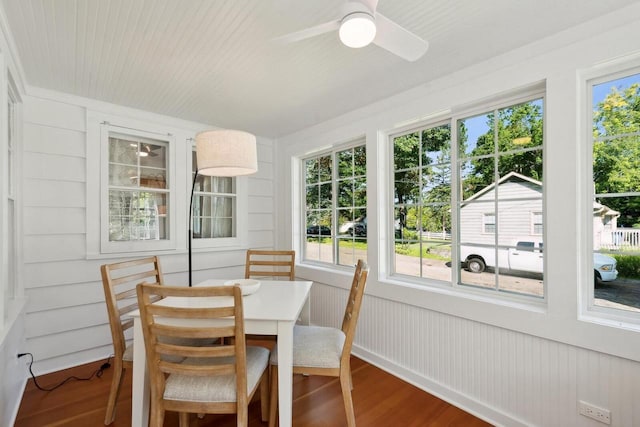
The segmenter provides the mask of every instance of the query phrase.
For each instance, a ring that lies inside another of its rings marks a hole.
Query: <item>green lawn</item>
[[[450,250],[451,242],[443,240],[426,240],[422,242],[422,258],[440,260],[451,260]],[[409,256],[418,257],[420,256],[420,242],[413,242],[409,243],[395,243],[395,253]],[[360,240],[355,241],[346,239],[339,239],[339,246],[365,250],[367,249],[367,243]],[[323,238],[320,243],[325,244],[331,244],[331,238]]]

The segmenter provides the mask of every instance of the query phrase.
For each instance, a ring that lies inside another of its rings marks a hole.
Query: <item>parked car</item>
[[[340,226],[339,231],[340,234],[348,234],[352,236],[366,237],[367,233],[367,218],[363,217],[356,220],[357,221],[352,221],[346,222]]]
[[[476,247],[465,245],[461,245],[460,257],[467,270],[474,273],[481,273],[488,267],[498,267],[502,269],[538,273],[542,273],[543,267],[543,243],[536,241],[517,241],[513,247],[498,249],[498,261],[496,265],[496,251],[490,247]],[[616,280],[618,272],[616,268],[617,264],[615,258],[599,253],[593,253],[594,279],[596,283],[600,281],[606,282]]]
[[[331,230],[328,226],[318,225],[312,225],[308,227],[307,226],[306,234],[309,235],[331,235]]]

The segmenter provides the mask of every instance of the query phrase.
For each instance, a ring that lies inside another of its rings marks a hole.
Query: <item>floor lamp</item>
[[[189,210],[188,249],[189,279],[189,287],[192,287],[192,244],[193,234],[192,230],[193,224],[192,216],[193,203],[196,180],[199,175],[209,176],[232,177],[252,174],[258,171],[257,162],[256,139],[254,135],[246,132],[234,130],[212,130],[198,133],[196,137],[196,158],[197,166],[192,185]]]

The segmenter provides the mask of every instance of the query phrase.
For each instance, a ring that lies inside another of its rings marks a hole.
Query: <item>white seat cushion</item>
[[[293,365],[296,366],[326,368],[340,368],[340,359],[345,340],[345,335],[341,330],[329,327],[311,326],[295,325],[293,333]],[[277,364],[277,349],[272,352],[271,359],[272,364]]]
[[[125,361],[133,361],[133,343],[132,343],[128,345],[127,346],[123,354],[123,355],[122,359]]]
[[[170,374],[167,379],[164,395],[164,399],[171,400],[205,402],[236,402],[236,375],[210,376],[199,377],[175,374]],[[269,356],[269,350],[263,347],[247,346],[247,394],[255,388],[268,364]],[[198,359],[187,358],[184,363],[201,364],[211,363],[216,364],[231,363],[234,357],[224,357],[226,358]]]

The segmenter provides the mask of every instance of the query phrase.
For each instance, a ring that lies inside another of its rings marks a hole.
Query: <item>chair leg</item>
[[[165,414],[164,409],[161,405],[152,403],[150,413],[150,418],[149,427],[162,427],[164,424],[164,416]]]
[[[248,425],[248,405],[242,405],[242,406],[238,408],[238,413],[236,414],[237,418],[237,427],[247,427]]]
[[[115,409],[122,381],[124,368],[123,368],[121,360],[119,363],[117,360],[114,363],[113,375],[109,394],[104,424],[108,425],[114,422],[115,418]]]
[[[263,374],[260,384],[260,390],[261,412],[261,418],[262,422],[267,422],[269,419],[269,404],[270,406],[269,397],[269,370],[267,369]]]
[[[271,394],[270,398],[269,421],[269,427],[276,427],[277,423],[278,407],[278,370],[277,365],[271,365],[270,370],[270,384]]]
[[[347,372],[341,372],[340,379],[341,388],[343,397],[347,422],[348,427],[356,427],[354,410],[351,392],[351,379],[350,370]]]
[[[190,414],[186,412],[180,412],[179,415],[179,427],[189,427],[189,416]]]

